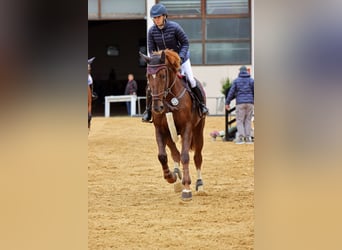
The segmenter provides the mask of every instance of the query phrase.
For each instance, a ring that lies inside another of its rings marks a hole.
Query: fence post
[[[229,119],[229,117],[234,110],[236,110],[236,107],[230,108],[228,112],[226,109],[225,114],[225,141],[233,141],[235,137],[236,132],[237,132],[236,128],[232,127],[232,122],[233,124],[236,120],[236,118],[232,119]]]

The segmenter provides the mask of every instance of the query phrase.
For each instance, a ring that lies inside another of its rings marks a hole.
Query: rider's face
[[[154,22],[157,26],[162,26],[164,23],[164,16],[158,16],[153,18]]]

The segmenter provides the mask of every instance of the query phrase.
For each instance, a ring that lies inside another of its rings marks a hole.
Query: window
[[[170,15],[200,15],[201,13],[201,0],[188,0],[184,1],[180,0],[181,1],[168,0],[164,0],[166,1],[158,1],[161,3],[167,8],[169,16]]]
[[[207,0],[206,3],[207,14],[247,14],[249,13],[248,0]]]
[[[241,42],[235,43],[229,43],[206,43],[206,64],[227,64],[228,61],[230,65],[231,64],[250,64],[251,59],[250,56],[250,43],[246,43]]]
[[[101,0],[101,11],[102,17],[110,17],[108,18],[117,17],[127,17],[142,16],[142,17],[145,15],[146,3],[144,0],[133,0],[127,1],[107,0]]]
[[[250,18],[227,18],[223,19],[206,19],[206,40],[223,40],[232,39],[236,40],[241,39],[250,39],[251,33],[250,26],[251,28]]]
[[[98,18],[98,0],[88,0],[88,17],[89,19]]]
[[[189,37],[190,43],[190,52],[192,65],[206,65],[235,64],[239,65],[244,64],[251,64],[251,19],[250,0],[185,0],[181,1],[167,0],[161,0],[160,3],[164,4],[168,11],[169,19],[178,22],[183,28]]]
[[[197,19],[185,20],[179,19],[178,18],[177,23],[179,23],[186,32],[189,39],[192,40],[201,40],[202,38],[202,28],[201,24],[202,20],[201,19]]]
[[[88,0],[88,19],[96,20],[115,19],[141,19],[145,18],[146,14],[146,0],[131,0],[127,1],[107,0]]]

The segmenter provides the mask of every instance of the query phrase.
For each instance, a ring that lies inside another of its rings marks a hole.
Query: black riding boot
[[[201,91],[198,86],[197,84],[196,87],[192,88],[192,90],[196,97],[199,102],[202,113],[203,115],[208,114],[209,111],[204,102],[204,99]]]
[[[149,122],[150,124],[151,120],[151,105],[152,103],[151,92],[149,88],[146,91],[146,109],[144,113],[143,114],[142,118],[142,122]]]
[[[88,129],[90,129],[91,125],[92,116],[91,113],[88,112]]]

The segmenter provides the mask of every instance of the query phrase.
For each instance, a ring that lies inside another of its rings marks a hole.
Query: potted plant
[[[232,84],[230,81],[229,77],[225,78],[225,79],[221,81],[222,86],[221,93],[223,93],[225,97],[226,97]]]

